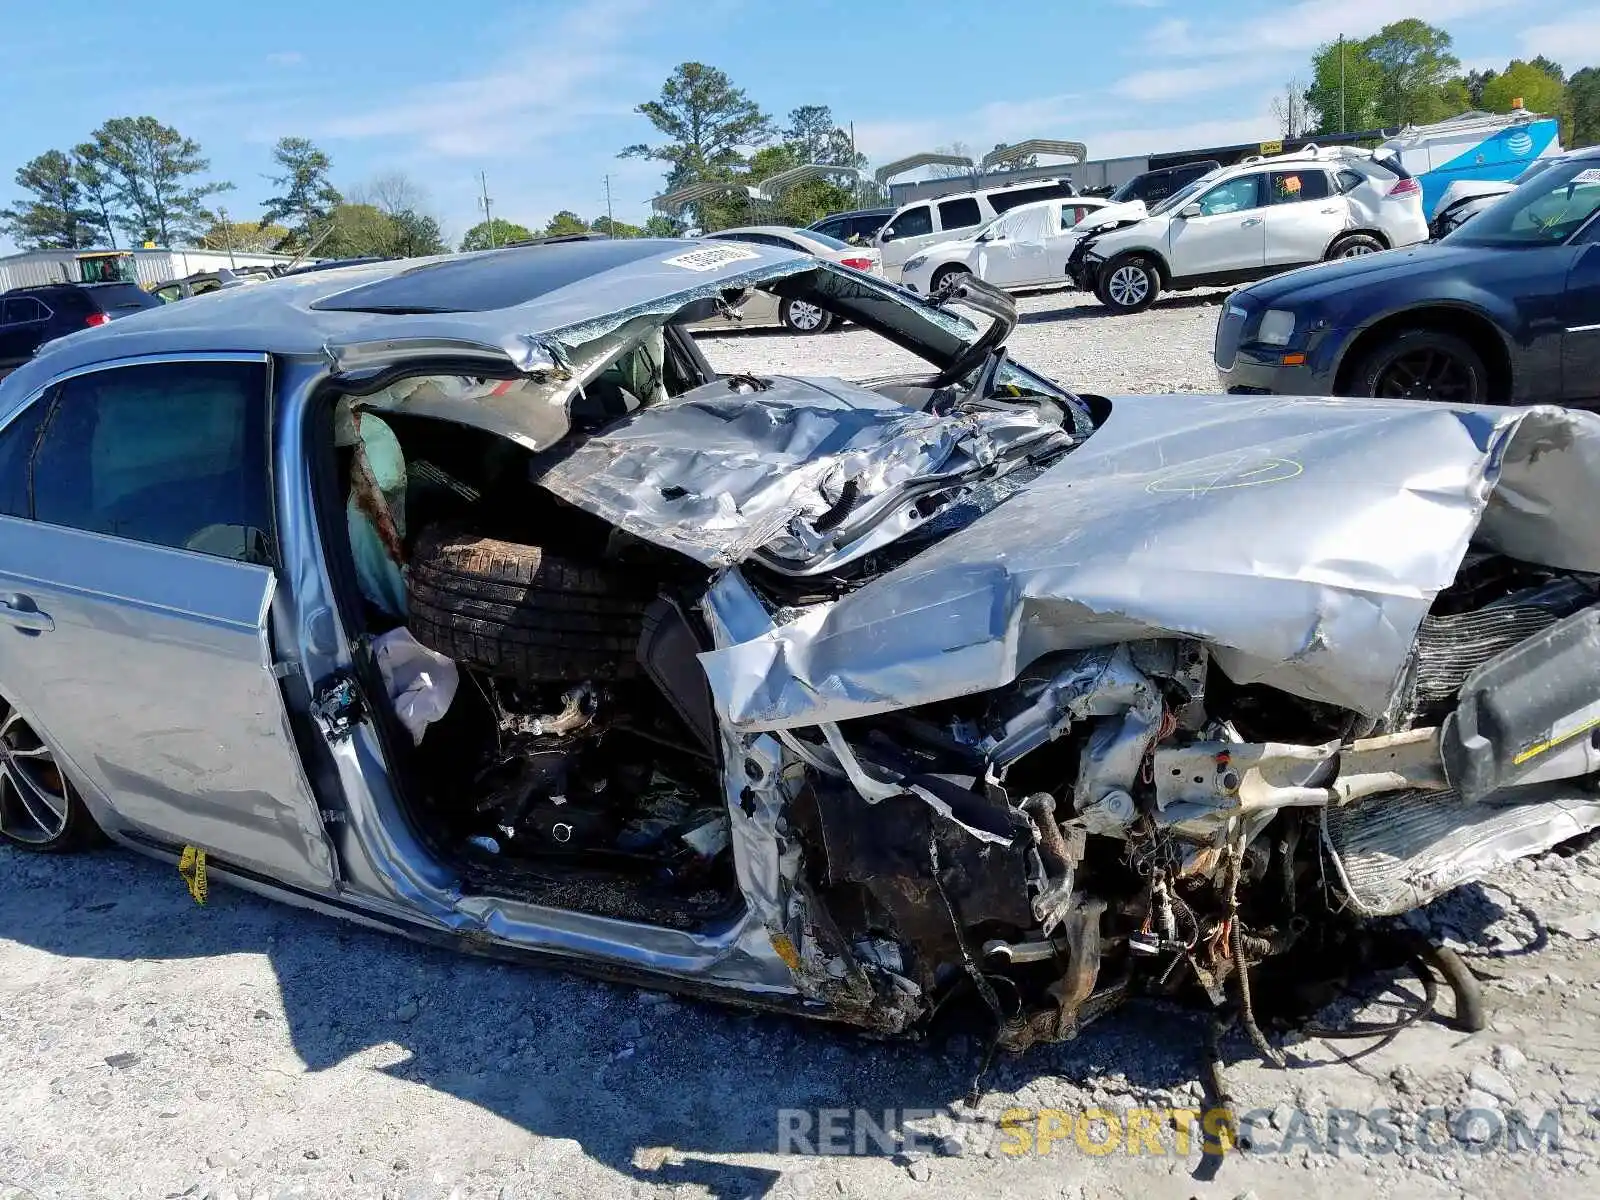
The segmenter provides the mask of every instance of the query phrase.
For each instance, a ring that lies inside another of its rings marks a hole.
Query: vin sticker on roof
[[[735,262],[759,259],[760,255],[753,250],[735,245],[709,246],[663,260],[665,264],[687,270],[699,272],[711,271]]]

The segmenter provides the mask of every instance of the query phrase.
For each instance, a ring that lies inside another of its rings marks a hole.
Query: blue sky
[[[151,114],[201,142],[216,175],[237,185],[223,201],[236,220],[254,216],[270,189],[270,146],[280,135],[310,136],[333,155],[335,184],[348,188],[383,172],[401,170],[419,183],[452,240],[477,220],[476,173],[486,170],[497,215],[538,226],[563,207],[589,218],[604,211],[604,178],[609,172],[617,218],[641,222],[662,179],[658,164],[616,159],[617,149],[655,134],[632,107],[653,96],[676,63],[691,58],[720,67],[779,119],[801,103],[828,103],[874,162],[958,141],[984,151],[997,142],[1049,136],[1084,141],[1095,158],[1274,137],[1269,99],[1324,40],[1365,35],[1401,16],[1416,15],[1450,29],[1464,64],[1483,67],[1543,52],[1571,69],[1600,63],[1600,3],[1589,0],[1326,0],[1006,0],[810,0],[801,6],[760,0],[455,0],[273,0],[271,4],[229,5],[193,0],[85,0],[63,5],[0,0],[6,52],[0,87],[0,204],[14,199],[11,171],[46,148],[71,146],[109,116]]]

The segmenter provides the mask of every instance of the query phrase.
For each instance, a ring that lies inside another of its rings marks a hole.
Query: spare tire
[[[503,677],[533,683],[572,683],[584,680],[611,681],[635,676],[644,611],[653,593],[621,573],[556,558],[539,548],[436,527],[422,532],[414,549],[408,574],[409,629],[419,642],[458,661]]]

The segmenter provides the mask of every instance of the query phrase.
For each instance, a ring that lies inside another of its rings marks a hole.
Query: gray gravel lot
[[[0,1200],[40,1197],[582,1197],[639,1196],[904,1197],[942,1195],[1077,1197],[1593,1196],[1600,1110],[1600,847],[1577,846],[1519,865],[1447,897],[1415,920],[1460,949],[1484,980],[1493,1026],[1472,1037],[1430,1020],[1384,1044],[1299,1042],[1290,1070],[1267,1069],[1237,1034],[1223,1044],[1238,1109],[1261,1111],[1264,1150],[1209,1161],[1162,1129],[1163,1154],[1087,1153],[1070,1132],[1047,1154],[1010,1154],[994,1123],[1007,1111],[1192,1107],[1200,1095],[1205,1026],[1191,1014],[1137,1006],[1109,1017],[1074,1042],[999,1060],[976,1113],[961,1107],[981,1047],[966,1033],[924,1046],[877,1043],[844,1032],[453,955],[220,888],[196,908],[174,868],[116,851],[56,859],[0,854]],[[1081,391],[1201,390],[1214,386],[1207,357],[1218,296],[1171,300],[1123,321],[1057,294],[1026,299],[1013,353]],[[865,376],[906,366],[849,330],[812,340],[764,333],[705,339],[719,367]],[[910,1152],[865,1140],[866,1155],[778,1155],[779,1109],[916,1109]],[[1380,1140],[1358,1121],[1340,1145],[1327,1146],[1328,1109],[1394,1109],[1402,1126],[1431,1108],[1481,1113],[1460,1142],[1433,1125],[1437,1150],[1410,1140],[1381,1155],[1351,1151]],[[1560,1114],[1563,1148],[1512,1152],[1498,1135],[1514,1108],[1533,1126],[1547,1110]]]

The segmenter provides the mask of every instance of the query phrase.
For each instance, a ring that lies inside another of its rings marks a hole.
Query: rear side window
[[[813,232],[818,232],[834,238],[846,238],[848,222],[845,218],[827,222],[815,228]]]
[[[1274,171],[1268,177],[1268,194],[1271,204],[1281,204],[1326,199],[1331,194],[1326,172],[1316,169],[1290,171]]]
[[[896,240],[909,237],[924,236],[933,232],[931,209],[924,205],[906,210],[885,229],[883,235],[884,241]]]
[[[1021,205],[1043,200],[1059,198],[1072,195],[1072,186],[1069,180],[1036,187],[1020,188],[988,194],[988,200],[997,213],[1003,213]]]
[[[942,202],[938,205],[940,218],[941,228],[947,230],[963,228],[979,224],[983,221],[977,199],[968,197],[955,200]]]
[[[1343,194],[1351,192],[1365,181],[1365,177],[1359,173],[1352,170],[1345,169],[1338,172],[1336,179],[1339,192]]]
[[[45,319],[50,315],[48,309],[33,297],[12,297],[5,300],[0,311],[0,323],[8,324],[25,323]]]
[[[61,385],[32,461],[33,516],[38,521],[136,541],[254,562],[270,562],[271,510],[267,377],[264,363],[170,363],[115,368],[75,378]]]

